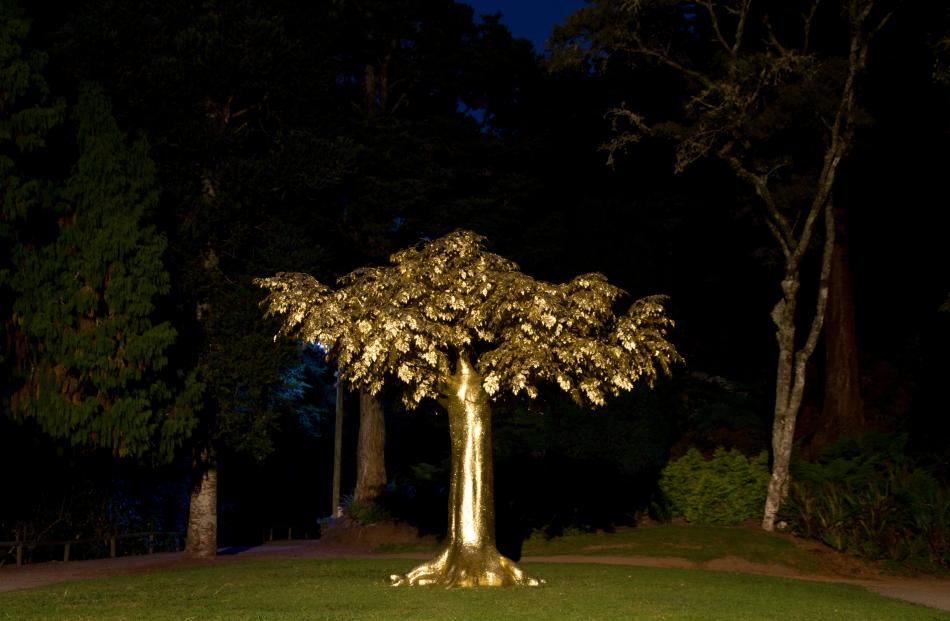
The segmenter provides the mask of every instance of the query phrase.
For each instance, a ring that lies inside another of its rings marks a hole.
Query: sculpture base
[[[447,587],[509,586],[538,586],[544,584],[544,580],[530,576],[520,569],[515,562],[503,556],[492,546],[474,548],[460,545],[449,545],[436,559],[418,566],[406,574],[389,576],[391,586],[414,585],[437,585]]]

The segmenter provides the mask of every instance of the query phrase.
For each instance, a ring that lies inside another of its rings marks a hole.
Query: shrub
[[[764,505],[769,474],[767,453],[763,451],[757,457],[749,458],[736,449],[726,450],[720,446],[709,460],[705,459],[699,451],[693,447],[682,457],[668,464],[661,474],[660,486],[674,516],[682,516],[691,522],[710,524],[735,524],[747,519],[759,516]]]
[[[781,515],[798,534],[821,541],[835,549],[875,559],[887,559],[911,564],[950,567],[950,492],[927,470],[916,465],[903,453],[904,438],[892,439],[879,436],[869,436],[864,438],[846,440],[832,447],[816,462],[793,462],[793,484]]]
[[[391,518],[390,514],[385,508],[374,502],[363,502],[357,501],[353,496],[345,496],[342,502],[343,510],[345,515],[363,525],[373,524]]]

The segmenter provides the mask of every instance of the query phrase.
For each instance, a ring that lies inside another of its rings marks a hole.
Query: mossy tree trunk
[[[487,395],[482,386],[482,378],[471,364],[466,355],[461,354],[454,374],[443,382],[441,403],[448,413],[451,444],[451,463],[448,530],[445,547],[438,557],[417,567],[405,575],[392,575],[391,581],[393,585],[494,586],[521,585],[537,585],[543,582],[526,574],[511,560],[501,555],[496,548],[494,514],[491,430],[491,413]]]

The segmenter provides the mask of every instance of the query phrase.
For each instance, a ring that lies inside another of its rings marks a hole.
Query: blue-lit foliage
[[[335,381],[332,370],[326,363],[325,353],[319,344],[300,343],[298,348],[299,356],[296,362],[284,368],[280,373],[280,385],[275,388],[273,395],[274,407],[287,409],[294,413],[300,429],[312,437],[321,436],[320,425],[328,411],[328,407],[335,399],[333,386]]]

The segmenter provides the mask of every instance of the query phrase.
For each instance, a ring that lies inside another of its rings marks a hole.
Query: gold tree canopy
[[[581,404],[603,404],[606,395],[629,389],[642,378],[652,385],[660,368],[665,372],[681,357],[666,339],[666,330],[673,322],[664,314],[662,295],[636,300],[624,315],[616,315],[612,307],[624,293],[598,273],[584,274],[560,285],[539,281],[521,273],[515,263],[484,249],[484,238],[470,231],[458,231],[391,255],[390,266],[358,269],[340,279],[340,289],[333,290],[304,273],[284,273],[254,281],[271,292],[262,303],[269,315],[284,315],[279,334],[320,344],[338,364],[343,381],[376,394],[387,377],[396,377],[405,385],[404,402],[410,409],[427,397],[438,398],[440,381],[452,375],[452,364],[461,357],[474,358],[486,392],[493,397],[508,392],[536,397],[539,384],[556,384]]]
[[[495,544],[490,398],[508,392],[536,397],[539,383],[555,383],[581,403],[602,404],[606,395],[630,389],[639,378],[652,382],[658,371],[680,358],[664,334],[670,324],[658,297],[639,299],[623,316],[614,315],[613,304],[624,292],[608,284],[601,274],[587,274],[560,285],[536,281],[520,272],[514,263],[484,250],[484,238],[461,229],[442,238],[393,254],[390,267],[359,269],[342,278],[340,288],[333,291],[306,274],[290,273],[256,281],[271,292],[263,302],[268,314],[282,314],[281,334],[321,344],[338,364],[342,380],[372,393],[378,392],[387,377],[396,377],[405,385],[404,402],[410,409],[426,397],[435,397],[448,413],[451,448],[448,533],[441,554],[403,575],[390,576],[391,584],[465,586],[537,585],[541,583],[499,553]]]

